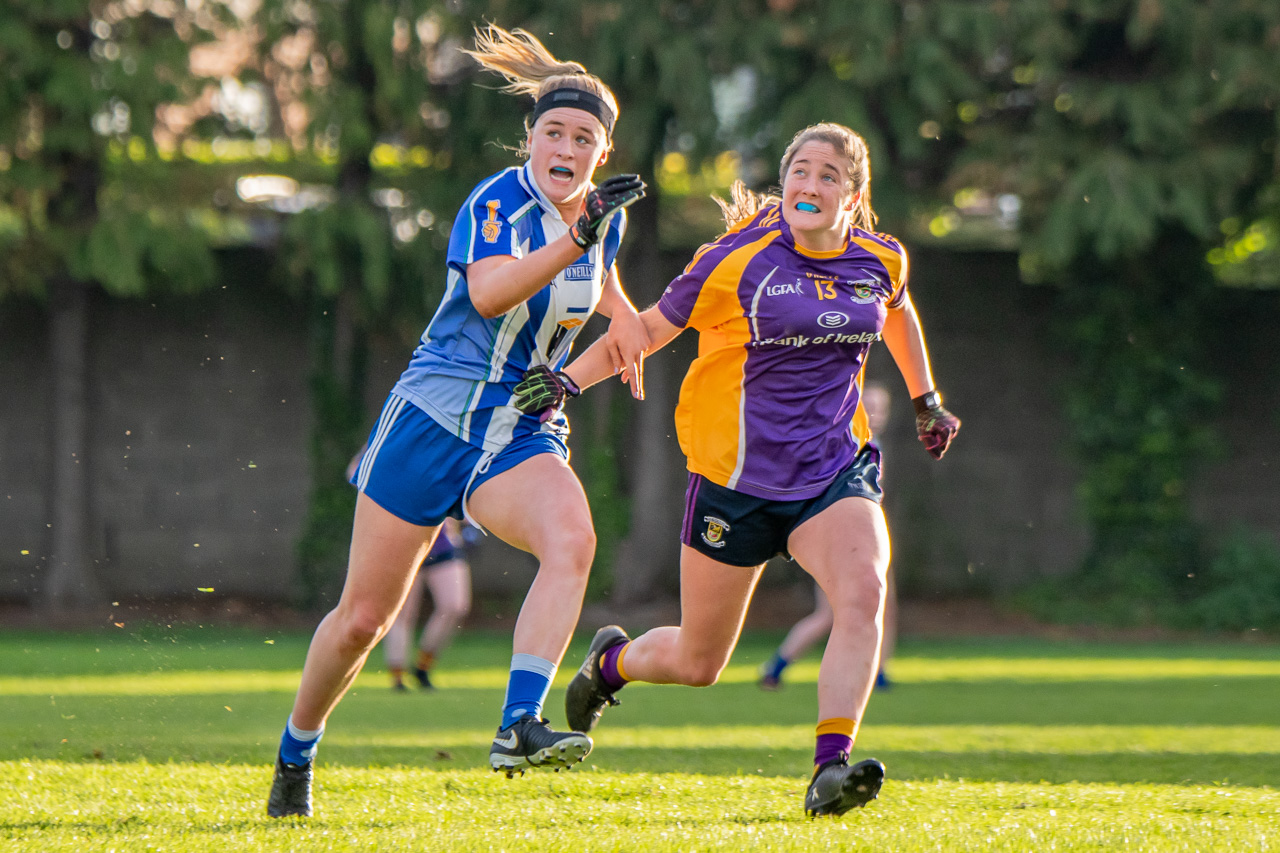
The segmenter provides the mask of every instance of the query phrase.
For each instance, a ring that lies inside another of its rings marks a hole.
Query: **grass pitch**
[[[331,719],[317,765],[316,818],[278,821],[264,817],[275,745],[290,707],[308,637],[291,634],[128,625],[109,634],[0,634],[0,850],[290,850],[826,850],[1274,850],[1280,847],[1280,658],[1274,645],[1114,645],[1015,640],[905,641],[892,665],[893,689],[874,694],[854,756],[875,755],[890,769],[880,801],[837,820],[806,818],[800,805],[809,774],[816,709],[816,659],[794,665],[780,694],[758,692],[754,667],[769,654],[778,636],[747,636],[720,684],[704,689],[633,685],[605,718],[588,761],[570,773],[532,772],[511,782],[487,769],[486,757],[502,700],[510,638],[476,634],[464,635],[442,663],[436,693],[392,694],[378,664],[380,651]],[[545,713],[562,723],[563,687],[585,648],[585,634],[567,656]]]

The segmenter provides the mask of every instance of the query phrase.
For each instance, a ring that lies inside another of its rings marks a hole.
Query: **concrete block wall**
[[[209,587],[217,594],[286,598],[295,563],[294,550],[307,509],[309,411],[305,326],[297,311],[241,280],[194,298],[156,301],[113,300],[96,293],[91,306],[89,365],[90,442],[85,463],[92,468],[90,540],[97,578],[110,596],[184,596]],[[46,484],[49,461],[47,339],[43,306],[10,301],[0,307],[0,386],[5,400],[0,424],[0,599],[27,599],[41,588],[49,544]]]
[[[158,301],[94,298],[90,333],[90,393],[91,541],[98,579],[113,596],[195,596],[199,587],[217,594],[289,601],[310,484],[307,328],[299,307],[241,273],[202,296]],[[943,463],[930,459],[915,441],[911,404],[886,348],[876,346],[868,372],[892,392],[892,415],[881,441],[886,463],[886,502],[901,587],[907,594],[950,594],[1013,586],[1033,577],[1070,572],[1088,544],[1075,502],[1076,463],[1065,448],[1067,426],[1056,404],[1067,358],[1049,340],[1053,293],[1018,284],[1014,259],[1009,255],[917,252],[913,256],[913,296],[923,319],[939,384],[965,427]],[[1272,343],[1280,318],[1280,293],[1226,293],[1222,304],[1231,338],[1215,355],[1226,393],[1218,429],[1224,443],[1193,497],[1197,517],[1219,528],[1241,521],[1280,537],[1280,348]],[[0,304],[0,600],[25,601],[41,588],[48,549],[49,381],[45,309],[38,301],[11,299]],[[516,601],[536,570],[531,558],[495,541],[486,541],[473,554],[477,597]],[[371,367],[369,424],[409,356],[410,347],[379,348]],[[589,437],[584,431],[573,436],[576,454]],[[675,540],[654,547],[669,548],[675,570]],[[787,578],[771,571],[765,585]]]

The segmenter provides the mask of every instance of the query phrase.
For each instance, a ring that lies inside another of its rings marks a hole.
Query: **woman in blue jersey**
[[[578,618],[596,542],[584,491],[568,464],[567,422],[558,409],[565,395],[577,392],[556,375],[582,325],[595,310],[613,318],[604,346],[633,375],[649,339],[621,287],[614,262],[626,226],[624,208],[644,195],[644,184],[633,174],[592,183],[595,170],[606,162],[618,110],[611,90],[577,63],[558,61],[529,33],[490,27],[478,31],[472,58],[509,81],[507,91],[534,97],[522,151],[527,161],[480,182],[455,219],[448,250],[447,285],[442,302],[386,403],[353,480],[359,488],[347,578],[339,604],[322,621],[310,645],[299,688],[282,740],[267,811],[274,816],[310,814],[313,758],[327,719],[400,609],[417,568],[446,517],[466,518],[538,558],[540,565],[515,625],[511,669],[503,715],[489,755],[492,768],[512,773],[528,766],[571,766],[588,754],[592,741],[583,733],[553,731],[541,716],[542,704]],[[518,394],[552,384],[558,397],[528,415],[513,405]]]
[[[940,406],[918,317],[907,293],[907,254],[893,238],[872,230],[867,146],[856,133],[840,125],[820,124],[797,133],[781,161],[782,196],[759,197],[737,184],[725,212],[730,231],[701,249],[654,307],[641,314],[655,350],[689,327],[699,330],[699,353],[684,380],[676,413],[678,436],[690,470],[681,553],[681,625],[656,628],[632,640],[617,625],[600,629],[566,694],[569,725],[588,732],[627,681],[705,685],[714,683],[729,660],[764,563],[778,553],[791,557],[813,576],[832,604],[833,623],[818,681],[819,720],[813,772],[804,803],[808,813],[840,815],[877,797],[885,769],[873,758],[849,765],[853,741],[873,684],[881,645],[889,540],[881,506],[879,451],[871,441],[860,394],[870,343],[884,339],[915,401],[918,435],[934,458],[942,458],[960,422]],[[582,388],[609,375],[612,366],[605,349],[592,347],[566,371]]]

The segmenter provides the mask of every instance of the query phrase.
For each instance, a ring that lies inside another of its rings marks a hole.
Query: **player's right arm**
[[[490,319],[501,315],[533,296],[558,274],[582,255],[582,250],[566,235],[521,258],[505,255],[492,255],[469,264],[467,268],[468,288],[472,303],[481,316]]]
[[[620,372],[614,366],[605,338],[601,337],[568,366],[564,370],[582,390]],[[645,350],[645,357],[670,343],[683,329],[671,323],[655,305],[639,315],[649,339],[649,344]],[[643,376],[623,370],[623,379],[630,386],[634,399],[644,400]]]

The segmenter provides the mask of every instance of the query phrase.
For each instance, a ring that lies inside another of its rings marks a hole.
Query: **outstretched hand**
[[[960,419],[941,406],[941,396],[935,390],[912,400],[916,410],[916,425],[918,438],[925,445],[925,449],[936,459],[940,460],[948,449],[951,442],[960,429],[961,423]]]
[[[643,374],[645,353],[651,343],[644,322],[634,310],[615,312],[605,336],[605,342],[614,373],[621,373],[621,380],[629,385],[634,398],[638,400],[644,400]]]
[[[567,397],[578,397],[581,392],[576,383],[563,371],[553,371],[545,365],[538,365],[526,371],[521,380],[515,387],[513,405],[525,414],[538,415],[540,422],[545,423],[561,410]]]
[[[644,197],[647,187],[637,174],[623,174],[606,179],[588,194],[585,201],[585,211],[570,229],[570,234],[575,243],[584,251],[599,241],[601,228],[613,214]]]

